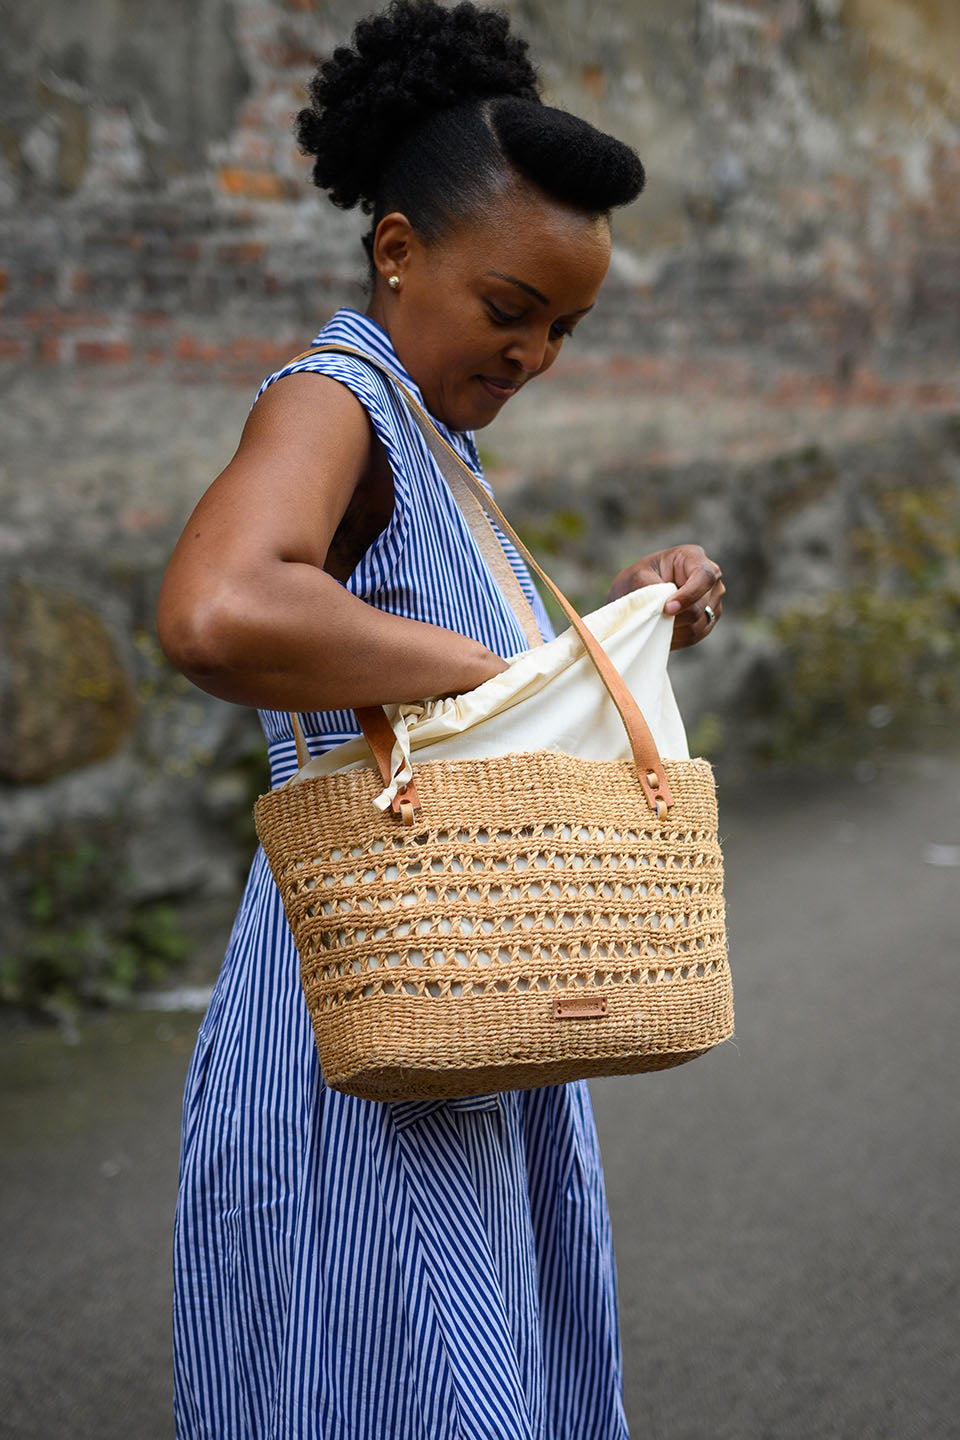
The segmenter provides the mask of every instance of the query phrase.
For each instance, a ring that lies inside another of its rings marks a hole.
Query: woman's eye
[[[486,300],[485,303],[491,318],[495,324],[502,326],[517,324],[523,321],[523,314],[517,315],[502,309],[490,300]],[[563,340],[572,335],[574,327],[555,322],[550,328],[551,337],[555,340]]]
[[[491,302],[487,301],[487,307],[495,323],[505,325],[515,323],[523,317],[502,310]]]

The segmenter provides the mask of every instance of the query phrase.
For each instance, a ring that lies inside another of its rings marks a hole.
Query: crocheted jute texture
[[[302,981],[325,1081],[334,1088],[376,1100],[451,1097],[670,1067],[699,1055],[733,1033],[732,986],[726,951],[721,855],[712,771],[703,759],[665,763],[675,802],[662,822],[649,809],[630,761],[593,762],[547,751],[473,761],[423,763],[414,768],[421,807],[411,828],[371,804],[382,785],[376,771],[358,770],[286,785],[257,800],[256,823],[299,951]]]

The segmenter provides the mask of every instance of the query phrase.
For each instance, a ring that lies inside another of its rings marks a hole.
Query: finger
[[[722,576],[718,566],[708,560],[697,566],[667,603],[665,607],[665,613],[674,615],[697,609],[698,605],[702,611],[702,603],[708,602],[711,592],[722,586]]]
[[[677,619],[685,624],[694,625],[703,620],[710,624],[710,613],[716,620],[722,611],[723,606],[722,601],[727,589],[721,580],[701,596],[688,605],[678,614]]]
[[[719,620],[723,610],[723,597],[725,593],[725,587],[721,580],[712,589],[697,608],[703,623],[708,630]]]
[[[723,595],[726,589],[720,581],[703,601],[697,603],[675,617],[674,634],[671,649],[686,648],[699,642],[713,631],[723,612]]]
[[[671,649],[688,648],[699,643],[712,634],[717,622],[709,623],[702,617],[697,623],[675,627],[671,643]]]
[[[653,568],[638,563],[621,572],[614,580],[610,588],[609,599],[614,600],[637,589],[661,582],[662,578]]]

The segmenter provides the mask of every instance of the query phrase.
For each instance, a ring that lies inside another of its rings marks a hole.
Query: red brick
[[[606,91],[607,86],[606,79],[606,74],[603,66],[595,62],[582,66],[581,75],[584,86],[588,93],[597,98],[602,98]]]
[[[224,355],[236,364],[244,365],[251,364],[257,369],[271,369],[285,363],[302,351],[303,346],[295,341],[289,342],[270,340],[257,337],[235,339]]]
[[[101,326],[106,327],[111,324],[111,316],[103,312],[82,311],[72,312],[66,311],[49,312],[52,322],[66,328],[88,327]]]
[[[879,379],[874,373],[867,369],[861,367],[852,375],[849,390],[850,399],[854,403],[873,405],[887,405],[894,399],[893,388]]]
[[[178,339],[175,349],[176,357],[180,360],[210,363],[216,362],[220,357],[220,350],[216,344],[198,341],[195,337],[183,336]]]
[[[61,341],[59,335],[48,332],[40,337],[37,349],[37,357],[41,363],[53,365],[61,364],[62,357]]]
[[[265,256],[267,247],[263,243],[253,242],[236,242],[222,245],[217,249],[217,259],[223,264],[248,265],[255,265],[260,263]]]
[[[0,295],[6,293],[8,286],[8,275],[6,270],[0,269]]]
[[[284,198],[288,193],[289,188],[284,178],[272,172],[244,169],[237,167],[226,167],[219,171],[220,186],[226,193],[256,199],[272,200]]]
[[[27,354],[27,346],[25,340],[12,337],[0,337],[0,359],[19,359]]]
[[[149,329],[163,328],[170,325],[172,316],[162,311],[141,311],[136,313],[133,318],[138,327]]]
[[[922,408],[954,408],[957,404],[960,397],[956,391],[952,392],[949,386],[932,382],[918,384],[913,387],[912,397],[915,404]]]
[[[81,310],[76,311],[64,310],[49,307],[43,309],[27,312],[20,318],[20,322],[26,329],[39,330],[50,328],[61,329],[105,327],[111,325],[111,317],[104,313]]]
[[[133,354],[133,349],[129,342],[118,340],[87,340],[79,339],[76,344],[76,359],[79,364],[97,364],[102,363],[113,364],[129,362]]]
[[[829,406],[835,403],[839,392],[835,381],[821,376],[813,376],[803,373],[789,372],[779,377],[767,397],[769,404],[773,407],[787,407],[813,404],[819,407]]]

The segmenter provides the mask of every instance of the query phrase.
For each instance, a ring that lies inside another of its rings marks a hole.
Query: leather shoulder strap
[[[662,817],[673,800],[663,763],[642,712],[606,653],[570,603],[526,548],[495,502],[441,434],[427,413],[405,385],[382,364],[360,350],[344,345],[327,345],[305,352],[298,360],[317,353],[334,352],[352,355],[384,374],[402,397],[427,444],[446,478],[448,468],[457,473],[458,481],[452,492],[460,505],[460,493],[466,492],[475,503],[472,509],[461,508],[473,534],[477,534],[477,508],[485,516],[490,533],[497,539],[489,520],[495,516],[498,525],[551,592],[573,625],[621,717],[629,740],[639,782],[652,810]],[[356,711],[358,721],[367,735],[362,708]],[[375,754],[382,748],[378,735],[377,743],[367,737]],[[374,711],[382,714],[381,707],[372,707]]]

